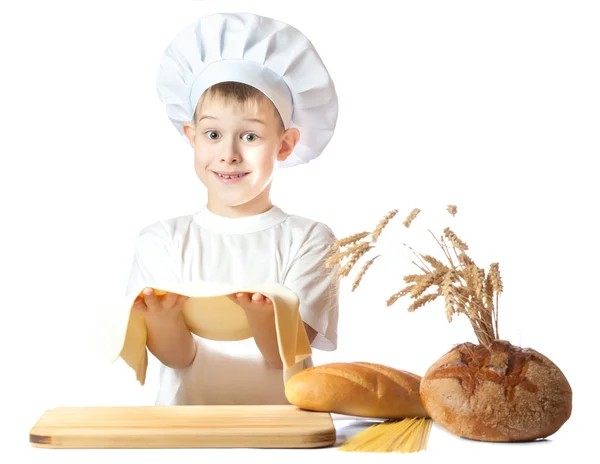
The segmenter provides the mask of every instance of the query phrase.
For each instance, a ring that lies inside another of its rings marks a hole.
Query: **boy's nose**
[[[232,142],[224,144],[222,153],[221,154],[221,161],[228,163],[236,163],[241,160],[241,156],[235,142]]]

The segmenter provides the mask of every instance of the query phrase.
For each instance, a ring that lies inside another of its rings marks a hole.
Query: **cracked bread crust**
[[[556,432],[570,417],[572,406],[572,390],[562,371],[549,359],[533,349],[517,347],[506,341],[496,340],[489,347],[467,343],[460,344],[448,352],[428,369],[421,382],[421,397],[424,407],[435,421],[455,435],[481,441],[507,442],[528,441],[546,437]]]

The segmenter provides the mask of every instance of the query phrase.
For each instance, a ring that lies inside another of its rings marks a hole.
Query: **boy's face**
[[[252,107],[214,98],[204,102],[198,112],[196,126],[185,124],[184,130],[194,149],[194,163],[196,173],[208,190],[208,206],[215,213],[230,216],[237,212],[243,214],[258,214],[270,208],[270,189],[276,163],[285,160],[291,153],[299,138],[298,129],[283,130],[274,108],[270,102],[266,101],[257,106],[257,111]]]

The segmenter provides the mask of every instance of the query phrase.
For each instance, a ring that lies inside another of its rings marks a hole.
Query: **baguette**
[[[429,417],[421,402],[419,393],[421,377],[409,372],[374,363],[362,362],[330,363],[305,369],[292,376],[288,381],[285,388],[286,397],[291,404],[303,409],[322,412],[327,412],[360,417],[391,419],[401,419],[409,417]]]

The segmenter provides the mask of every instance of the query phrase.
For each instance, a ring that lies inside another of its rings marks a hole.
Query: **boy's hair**
[[[197,114],[199,109],[205,102],[213,100],[229,101],[246,108],[252,107],[256,113],[262,105],[268,105],[274,112],[279,123],[279,133],[284,131],[284,125],[279,112],[269,98],[256,88],[244,83],[234,82],[229,81],[215,84],[206,90],[200,99],[194,112],[193,119],[195,125],[197,122]]]

